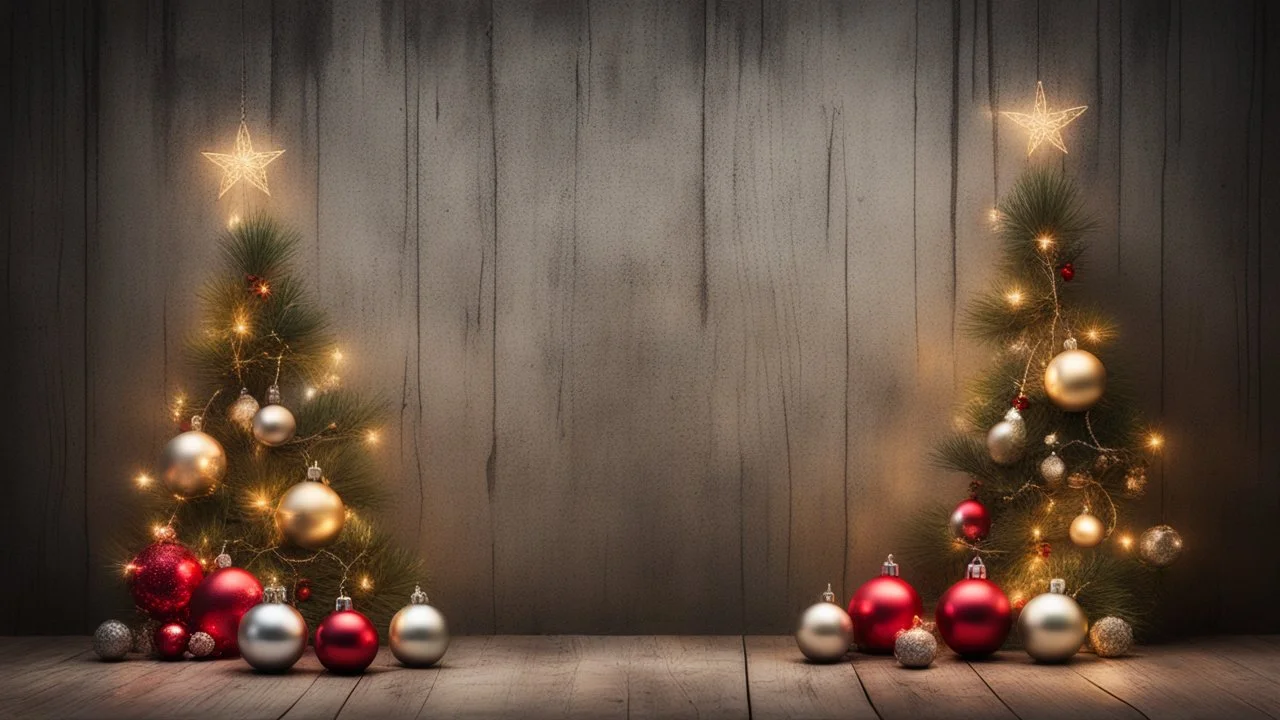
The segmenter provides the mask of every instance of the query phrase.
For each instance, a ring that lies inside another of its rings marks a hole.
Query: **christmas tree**
[[[151,500],[152,525],[127,541],[135,551],[153,541],[175,540],[192,550],[206,574],[215,569],[215,559],[223,552],[266,585],[280,584],[312,627],[334,607],[334,598],[345,593],[381,629],[412,592],[418,565],[409,554],[392,546],[376,519],[383,491],[374,456],[383,404],[343,388],[339,373],[343,358],[327,329],[325,315],[308,300],[304,283],[288,270],[300,237],[271,219],[260,214],[234,225],[221,240],[225,270],[206,284],[202,292],[203,324],[187,348],[196,389],[173,400],[171,413],[180,433],[166,447],[158,473],[138,475],[136,482]],[[128,562],[124,573],[128,576],[138,568]]]
[[[924,512],[908,539],[911,574],[931,595],[964,576],[964,567],[975,555],[983,557],[991,579],[1003,587],[1015,609],[1049,588],[1050,579],[1062,578],[1089,618],[1118,617],[1140,627],[1148,617],[1151,603],[1151,567],[1170,563],[1181,542],[1170,528],[1154,528],[1136,542],[1125,516],[1125,505],[1143,494],[1149,465],[1163,440],[1147,427],[1115,375],[1103,364],[1114,329],[1101,312],[1071,302],[1071,283],[1085,246],[1084,238],[1093,227],[1073,182],[1060,170],[1032,166],[1015,184],[992,215],[1003,244],[997,280],[968,306],[965,331],[993,350],[989,370],[972,382],[954,432],[937,443],[933,458],[939,467],[971,477],[970,496],[957,507]]]

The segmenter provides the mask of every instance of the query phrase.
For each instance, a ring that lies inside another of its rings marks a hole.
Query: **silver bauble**
[[[991,457],[998,465],[1010,465],[1015,463],[1022,457],[1026,441],[1026,424],[1017,408],[1011,408],[1006,414],[1003,420],[995,424],[989,431],[987,437],[987,447]]]
[[[202,631],[198,631],[191,634],[188,640],[188,651],[196,658],[205,658],[211,655],[214,650],[216,645],[215,641],[211,635]]]
[[[307,625],[300,613],[293,607],[285,603],[284,589],[278,586],[265,588],[263,596],[263,602],[249,609],[241,619],[238,631],[238,645],[241,656],[254,668],[263,672],[282,672],[292,667],[304,653],[307,640]]]
[[[894,648],[895,659],[903,666],[909,668],[927,668],[936,658],[938,645],[936,637],[927,624],[922,622],[919,617],[914,617],[912,628],[900,631],[896,634]]]
[[[450,644],[445,617],[436,608],[428,604],[427,596],[416,586],[410,603],[396,613],[390,622],[388,635],[390,648],[395,657],[403,664],[410,667],[426,667],[434,664],[442,658]]]
[[[191,498],[211,493],[226,473],[226,456],[223,446],[214,438],[201,430],[201,419],[197,416],[192,419],[192,429],[175,436],[165,445],[162,461],[162,480],[166,488],[176,496],[183,498]]]
[[[1076,546],[1084,548],[1092,548],[1100,544],[1106,538],[1106,532],[1102,521],[1086,509],[1074,518],[1069,527],[1069,537]]]
[[[1019,631],[1024,648],[1031,657],[1040,662],[1063,662],[1071,658],[1082,646],[1088,630],[1088,620],[1074,599],[1064,594],[1065,584],[1060,578],[1051,582],[1050,592],[1039,595],[1027,602],[1020,613],[1018,621]]]
[[[802,615],[795,637],[800,650],[809,660],[817,662],[837,662],[846,655],[853,639],[853,622],[845,610],[834,603],[835,596],[828,584],[827,591],[823,593],[823,601],[810,606]]]
[[[1040,473],[1047,486],[1054,487],[1061,483],[1065,476],[1066,469],[1065,462],[1052,451],[1048,456],[1043,459],[1039,467]]]
[[[1088,632],[1090,646],[1099,657],[1117,657],[1127,654],[1131,648],[1134,640],[1133,630],[1129,623],[1120,618],[1108,616],[1093,623]]]
[[[1182,551],[1183,541],[1178,532],[1168,525],[1159,525],[1146,530],[1139,539],[1138,548],[1139,555],[1143,562],[1158,568],[1166,567],[1174,562]]]
[[[246,389],[242,389],[239,396],[228,408],[227,414],[230,422],[246,431],[252,430],[254,416],[260,408],[258,401]]]
[[[320,468],[314,464],[308,471],[308,479],[294,485],[284,494],[275,512],[275,523],[281,534],[293,545],[308,550],[318,550],[331,544],[338,539],[345,522],[346,511],[341,497],[322,479]]]
[[[1044,388],[1051,401],[1061,409],[1070,412],[1081,412],[1087,410],[1101,398],[1105,390],[1107,375],[1105,367],[1097,357],[1088,351],[1077,349],[1075,339],[1068,339],[1064,344],[1064,351],[1055,356],[1046,366],[1043,379]]]
[[[134,640],[132,630],[124,623],[114,619],[106,621],[99,625],[93,636],[92,645],[94,651],[102,660],[113,661],[122,659],[133,647]]]
[[[275,447],[285,444],[294,438],[296,431],[296,420],[292,412],[282,405],[276,404],[270,404],[261,407],[254,415],[251,422],[253,436],[259,443],[271,447]]]
[[[160,624],[153,620],[147,620],[138,627],[133,633],[133,645],[132,652],[148,656],[154,652],[154,635]]]

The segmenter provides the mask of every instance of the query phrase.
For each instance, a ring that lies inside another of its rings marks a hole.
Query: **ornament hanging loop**
[[[826,590],[822,594],[822,600],[825,602],[834,604],[836,597],[832,589],[831,583],[828,582]]]
[[[966,576],[967,579],[987,579],[987,570],[981,558],[976,556],[967,567]]]
[[[1053,594],[1065,594],[1065,580],[1061,578],[1055,578],[1050,581],[1050,588],[1049,592]]]
[[[900,574],[900,569],[898,564],[894,560],[893,554],[889,554],[886,561],[882,565],[881,575],[884,576],[898,577]]]

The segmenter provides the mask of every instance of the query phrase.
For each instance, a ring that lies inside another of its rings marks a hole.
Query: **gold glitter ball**
[[[1090,645],[1098,656],[1106,658],[1123,656],[1129,652],[1132,647],[1134,639],[1132,628],[1125,620],[1115,617],[1108,616],[1096,621],[1090,629],[1088,635]]]

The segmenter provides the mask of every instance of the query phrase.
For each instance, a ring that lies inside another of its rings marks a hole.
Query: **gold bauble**
[[[228,408],[228,419],[235,425],[247,431],[252,429],[254,416],[260,408],[259,403],[246,389],[242,389],[239,396]]]
[[[192,420],[192,430],[180,434],[171,439],[164,448],[162,462],[163,471],[161,477],[166,488],[176,496],[184,498],[191,498],[211,493],[224,476],[226,469],[226,456],[222,445],[210,435],[201,431],[201,420],[197,417]]]
[[[1088,635],[1090,646],[1099,657],[1117,657],[1127,654],[1133,645],[1134,637],[1132,627],[1123,619],[1107,616],[1096,622],[1090,627]]]
[[[1046,366],[1043,382],[1046,393],[1052,402],[1061,409],[1070,412],[1081,412],[1087,410],[1101,398],[1105,389],[1107,376],[1105,367],[1097,357],[1088,351],[1076,349],[1074,341],[1068,340],[1067,349],[1055,356]]]
[[[296,420],[291,411],[279,404],[270,404],[260,408],[252,418],[251,425],[253,435],[258,442],[269,447],[274,447],[282,445],[293,439],[296,431]]]
[[[275,521],[278,529],[286,540],[297,547],[309,550],[318,550],[335,542],[341,533],[345,520],[345,508],[341,498],[326,482],[320,479],[319,468],[313,465],[308,471],[308,479],[298,483],[285,492],[275,512]]]
[[[1083,548],[1091,548],[1100,544],[1105,536],[1105,530],[1102,522],[1097,517],[1086,510],[1074,518],[1069,528],[1069,535],[1072,542],[1076,545]]]
[[[1140,537],[1138,545],[1139,556],[1145,563],[1158,568],[1166,567],[1171,564],[1178,558],[1183,546],[1183,541],[1179,533],[1170,526],[1166,525],[1159,525],[1146,530]]]
[[[1060,579],[1055,579],[1051,583],[1049,592],[1037,596],[1026,603],[1019,615],[1018,626],[1024,648],[1031,657],[1040,662],[1064,662],[1077,653],[1086,637],[1088,626],[1087,618],[1075,600],[1064,593],[1066,584]]]

